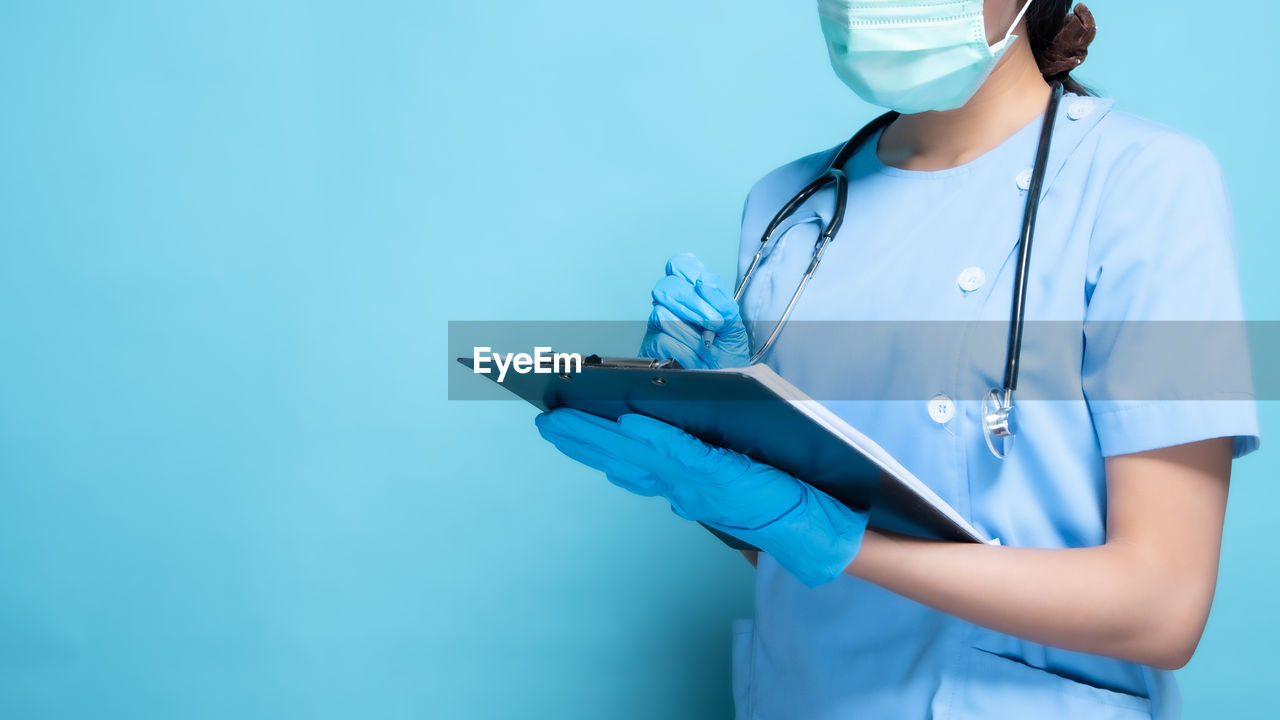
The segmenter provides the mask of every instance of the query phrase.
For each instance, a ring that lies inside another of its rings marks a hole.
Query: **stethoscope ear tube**
[[[786,219],[798,211],[803,204],[828,185],[835,185],[835,205],[831,220],[821,232],[814,248],[810,263],[802,279],[783,312],[764,343],[760,344],[750,358],[751,364],[759,361],[771,346],[781,331],[804,289],[816,270],[828,244],[833,241],[843,223],[848,197],[848,181],[843,169],[844,165],[856,150],[873,134],[889,124],[898,117],[898,113],[890,112],[880,116],[864,127],[842,146],[826,170],[794,196],[779,210],[763,232],[757,249],[734,293],[734,301],[740,301],[758,265],[764,251],[773,235]]]

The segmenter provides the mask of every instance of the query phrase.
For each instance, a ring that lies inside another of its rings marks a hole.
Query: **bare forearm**
[[[1201,637],[1214,593],[1232,455],[1232,438],[1224,437],[1107,458],[1107,544],[1092,548],[1044,550],[957,543],[940,543],[869,532],[859,554],[847,571],[905,596],[980,625],[1044,644],[1125,659],[1163,668],[1178,668],[1188,661]]]
[[[1131,660],[1163,668],[1184,665],[1202,631],[1205,593],[1195,582],[1169,582],[1169,574],[1162,572],[1136,549],[1116,543],[1092,548],[1047,550],[926,541],[873,532],[868,532],[860,553],[847,572],[922,603],[986,627],[1048,645]]]

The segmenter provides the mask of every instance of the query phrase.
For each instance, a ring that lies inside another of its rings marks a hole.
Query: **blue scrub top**
[[[1105,542],[1105,457],[1216,437],[1234,436],[1236,457],[1258,448],[1258,433],[1244,341],[1232,221],[1219,166],[1203,144],[1165,127],[1112,109],[1113,101],[1067,95],[1060,106],[1033,249],[1017,411],[1018,435],[1007,459],[997,461],[986,448],[979,415],[982,393],[1001,384],[1018,236],[1041,121],[1039,117],[998,147],[961,167],[933,172],[901,170],[879,162],[873,137],[845,166],[850,179],[848,219],[764,362],[884,447],[971,522],[1006,545],[1049,548],[1097,546]],[[810,590],[763,554],[756,575],[756,616],[735,626],[734,691],[738,718],[872,719],[1175,718],[1181,714],[1173,674],[1125,661],[1048,647],[975,626],[849,576]],[[808,264],[821,222],[830,216],[831,190],[814,197],[782,228],[742,300],[743,314],[755,333],[771,329]],[[740,279],[767,223],[787,200],[828,166],[838,147],[781,166],[754,185],[745,205],[738,271]],[[1204,359],[1206,348],[1228,368],[1206,375],[1166,366],[1170,357]]]

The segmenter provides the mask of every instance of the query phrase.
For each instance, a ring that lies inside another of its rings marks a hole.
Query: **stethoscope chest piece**
[[[1011,393],[996,389],[991,389],[983,400],[982,409],[982,418],[984,438],[989,449],[996,458],[1003,459],[1007,455],[1012,444],[1015,433],[1015,421]]]

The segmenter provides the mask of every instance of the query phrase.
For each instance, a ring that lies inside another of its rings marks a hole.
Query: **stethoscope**
[[[1012,398],[1017,385],[1024,320],[1029,264],[1037,214],[1057,112],[1064,91],[1060,81],[1051,84],[1051,96],[1045,113],[1024,210],[1014,282],[1014,290],[1002,388],[989,390],[983,401],[982,414],[985,441],[994,456],[1003,459],[1007,454],[1015,434]],[[798,300],[820,263],[827,246],[834,238],[842,225],[848,196],[848,180],[843,169],[848,160],[870,137],[898,118],[897,112],[889,112],[873,120],[844,144],[825,172],[804,188],[782,207],[765,229],[760,244],[735,292],[734,301],[740,300],[770,240],[779,227],[815,194],[829,185],[835,186],[835,207],[830,220],[819,234],[809,265],[777,324],[751,357],[750,362],[755,363],[766,353],[780,333]]]

